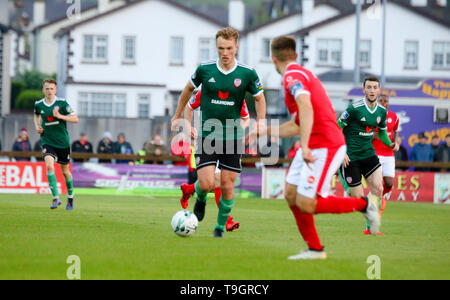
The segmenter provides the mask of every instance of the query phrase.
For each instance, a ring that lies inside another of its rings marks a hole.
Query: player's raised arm
[[[191,81],[188,81],[180,97],[178,105],[175,113],[171,121],[171,127],[172,131],[176,131],[179,127],[180,125],[180,121],[175,121],[182,118],[183,111],[185,110],[186,105],[191,97],[194,90],[195,89]]]
[[[53,111],[53,116],[59,119],[63,120],[67,122],[74,123],[79,123],[79,119],[77,115],[74,113],[70,113],[69,115],[65,115],[61,114],[58,108],[55,108]]]

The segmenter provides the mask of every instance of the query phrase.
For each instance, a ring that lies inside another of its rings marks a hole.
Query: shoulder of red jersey
[[[301,94],[311,94],[308,85],[311,80],[311,76],[308,71],[307,71],[300,66],[296,64],[292,64],[288,66],[284,75],[284,84],[286,91],[290,93],[295,99]]]

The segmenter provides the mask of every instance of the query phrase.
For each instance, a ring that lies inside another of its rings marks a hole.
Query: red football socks
[[[383,195],[385,195],[391,191],[392,189],[392,187],[387,187],[385,183],[383,183]]]
[[[304,240],[307,244],[309,249],[317,250],[319,251],[323,249],[318,236],[314,222],[313,215],[304,213],[295,205],[289,207],[293,213],[299,230]]]
[[[217,206],[218,207],[219,207],[219,203],[221,196],[221,188],[219,187],[215,187],[214,191],[215,195],[215,199]]]
[[[365,200],[361,198],[347,197],[343,197],[329,196],[325,198],[318,195],[317,198],[316,214],[327,213],[341,214],[342,213],[349,213],[357,211],[362,211],[366,208],[367,204]]]

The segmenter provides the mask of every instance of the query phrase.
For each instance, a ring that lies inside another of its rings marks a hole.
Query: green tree
[[[39,90],[25,90],[21,92],[17,98],[16,103],[16,108],[19,109],[29,110],[34,108],[34,105],[35,101],[44,98],[44,94]]]

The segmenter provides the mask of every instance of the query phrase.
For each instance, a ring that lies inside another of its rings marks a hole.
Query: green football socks
[[[219,205],[219,209],[217,223],[215,227],[215,229],[219,229],[223,231],[225,231],[225,226],[235,202],[234,198],[230,200],[225,200],[222,195],[220,199]]]
[[[198,200],[202,202],[206,202],[207,198],[207,196],[208,192],[204,192],[200,189],[199,185],[199,181],[197,180],[195,183],[195,191],[198,197]]]
[[[47,177],[53,198],[58,198],[58,196],[57,181],[56,176],[54,172],[47,172]]]
[[[68,196],[69,198],[73,198],[74,194],[73,183],[73,177],[71,176],[70,178],[65,180],[67,189],[68,191]]]

